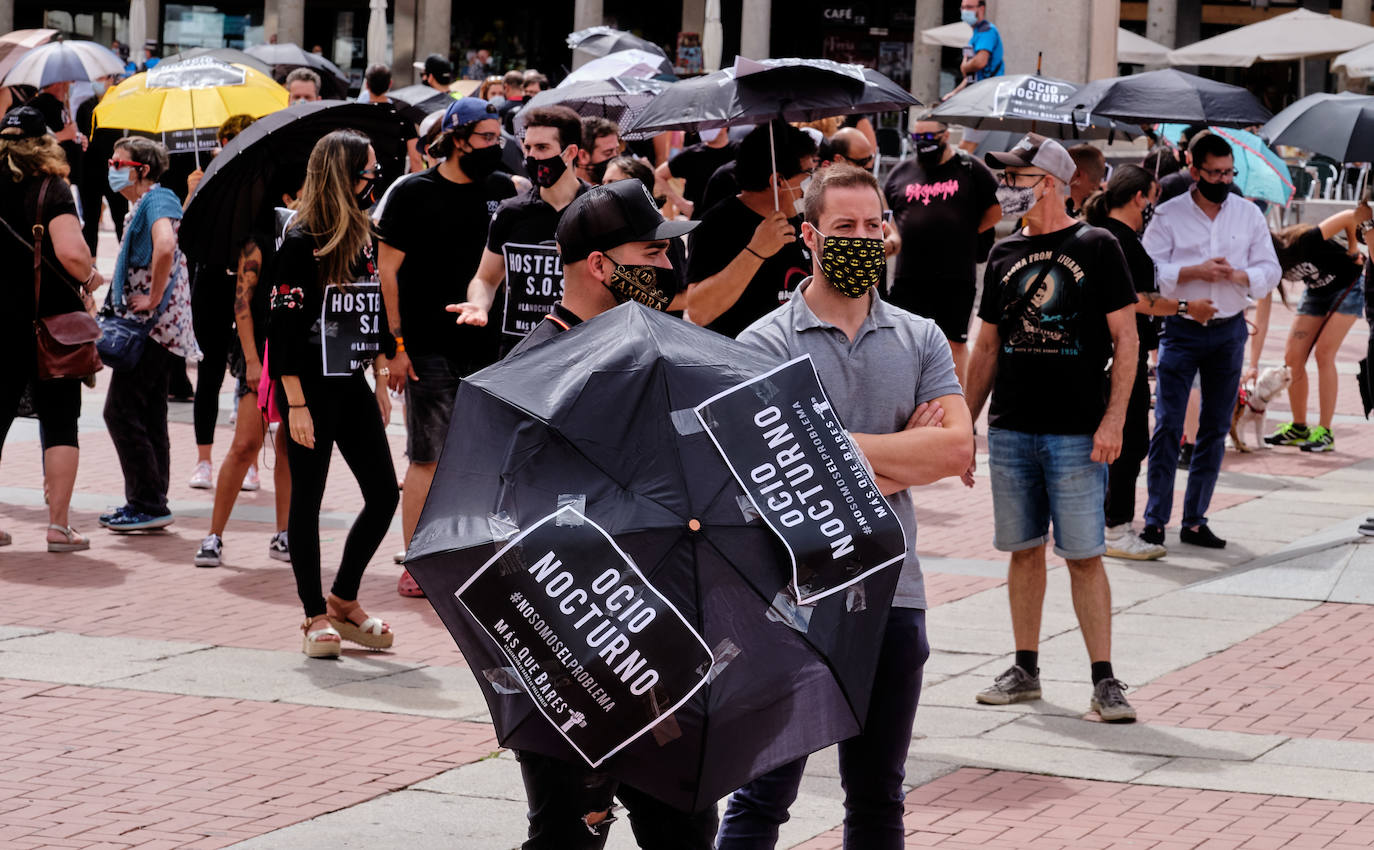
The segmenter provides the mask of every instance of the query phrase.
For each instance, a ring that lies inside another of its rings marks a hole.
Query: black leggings
[[[1133,522],[1135,514],[1137,481],[1142,463],[1148,454],[1150,435],[1149,425],[1150,393],[1148,382],[1148,352],[1142,352],[1127,409],[1123,430],[1123,441],[1120,455],[1108,468],[1108,489],[1105,504],[1105,524],[1109,527]]]
[[[31,360],[29,365],[14,363],[0,371],[0,448],[2,448],[17,412],[18,406],[26,386],[32,384],[33,406],[41,427],[43,449],[61,446],[78,447],[78,422],[81,405],[80,381],[76,379],[37,380]]]
[[[342,600],[356,600],[363,573],[387,533],[399,499],[395,470],[375,396],[360,372],[348,377],[301,379],[302,388],[313,423],[315,447],[311,450],[288,438],[287,452],[292,484],[288,523],[293,571],[307,618],[326,613],[326,603],[321,591],[321,567],[319,517],[333,447],[335,443],[359,485],[365,502],[347,536],[342,557],[331,591]]]
[[[234,341],[233,310],[233,281],[212,267],[197,265],[191,289],[193,328],[204,358],[198,365],[193,407],[194,432],[197,445],[212,445],[219,407],[219,396],[227,369],[229,348]]]

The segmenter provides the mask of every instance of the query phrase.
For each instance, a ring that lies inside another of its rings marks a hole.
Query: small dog
[[[1244,384],[1240,388],[1230,430],[1230,436],[1236,449],[1242,452],[1250,452],[1257,448],[1267,448],[1263,440],[1266,427],[1266,411],[1271,400],[1288,387],[1292,380],[1289,367],[1285,365],[1263,369],[1256,381]],[[1249,427],[1253,427],[1255,437],[1253,445],[1246,443],[1241,434]]]

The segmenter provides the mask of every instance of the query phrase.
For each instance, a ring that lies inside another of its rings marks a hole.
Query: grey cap
[[[1066,184],[1071,181],[1076,170],[1076,165],[1067,150],[1057,141],[1035,133],[1028,133],[1010,150],[1004,153],[990,152],[985,155],[985,161],[991,168],[998,169],[1009,167],[1034,167],[1042,169]]]

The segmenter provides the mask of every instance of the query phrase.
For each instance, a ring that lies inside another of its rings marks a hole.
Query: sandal
[[[83,536],[72,527],[66,527],[55,524],[48,524],[48,530],[61,532],[66,538],[65,542],[56,542],[49,540],[47,544],[47,551],[51,553],[64,553],[89,550],[90,546],[89,540]]]
[[[345,608],[342,600],[332,597],[328,603],[330,623],[344,639],[370,649],[389,649],[394,643],[394,634],[387,623],[377,617],[367,616],[355,600]],[[354,622],[353,617],[359,615],[365,618],[360,622]]]
[[[309,658],[338,658],[341,651],[341,636],[334,628],[327,626],[311,631],[311,625],[322,619],[328,621],[327,615],[318,615],[314,617],[307,617],[301,627],[304,633],[303,646],[303,651]]]

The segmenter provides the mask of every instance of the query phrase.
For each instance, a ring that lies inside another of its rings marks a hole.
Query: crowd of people
[[[1225,547],[1207,519],[1238,394],[1257,373],[1274,290],[1304,286],[1285,351],[1292,416],[1267,441],[1316,453],[1334,449],[1335,355],[1369,295],[1359,241],[1371,238],[1367,205],[1314,225],[1271,233],[1258,206],[1233,192],[1234,152],[1222,136],[1197,129],[1181,163],[1165,150],[1108,172],[1101,150],[1032,134],[982,160],[952,143],[951,127],[924,114],[909,125],[912,154],[877,179],[872,121],[864,116],[797,126],[785,122],[628,144],[614,121],[524,102],[548,83],[534,71],[494,77],[405,138],[404,175],[386,174],[373,141],[356,130],[331,131],[314,145],[301,184],[262,211],[271,225],[240,239],[232,269],[188,261],[177,240],[185,199],[161,184],[170,156],[159,141],[121,138],[102,164],[121,241],[102,311],[143,327],[142,353],[108,377],[104,417],[124,477],[125,503],[98,518],[112,532],[150,531],[172,525],[168,392],[182,361],[197,364],[194,487],[215,488],[213,515],[191,563],[212,568],[231,558],[224,537],[238,492],[260,487],[255,462],[265,443],[275,444],[276,521],[267,555],[291,563],[303,611],[303,653],[338,658],[343,640],[376,650],[393,646],[392,627],[360,606],[358,588],[399,507],[404,546],[410,546],[446,440],[460,381],[632,299],[762,350],[780,362],[807,353],[908,534],[864,734],[840,745],[840,774],[846,790],[846,846],[900,847],[903,769],[927,659],[926,596],[915,542],[921,486],[949,477],[976,483],[974,424],[985,409],[994,546],[1008,554],[1014,663],[975,698],[998,705],[1040,698],[1038,654],[1049,544],[1067,562],[1074,607],[1090,659],[1091,710],[1110,723],[1136,719],[1112,664],[1111,590],[1102,557],[1163,558],[1180,457],[1189,467],[1178,540],[1199,547]],[[83,375],[42,376],[32,336],[33,319],[90,309],[101,279],[87,237],[101,194],[83,223],[66,180],[76,181],[63,136],[38,104],[11,108],[0,130],[0,254],[12,269],[38,268],[36,292],[18,275],[5,337],[15,364],[0,381],[0,442],[24,399],[41,424],[50,552],[75,552],[92,544],[70,524]],[[731,796],[723,813],[682,814],[585,766],[522,752],[532,847],[600,847],[618,795],[643,847],[772,847],[799,789],[804,759],[761,776]],[[369,293],[381,348],[341,367],[329,366],[322,312],[330,292]],[[327,596],[323,594],[319,515],[336,445],[363,496]],[[977,41],[970,77],[1001,63],[1001,48],[979,2],[963,2]],[[234,435],[215,478],[211,451],[225,373],[235,377]],[[406,469],[398,482],[385,432],[395,402],[404,404]],[[302,68],[285,78],[292,104],[320,99],[320,77]],[[443,56],[417,63],[422,82],[447,91],[455,69]],[[366,100],[389,109],[390,69],[376,65],[365,76]],[[1308,422],[1306,360],[1316,355],[1319,416]],[[1144,465],[1148,497],[1137,533],[1135,485]],[[225,145],[252,120],[235,115],[218,132]],[[420,597],[424,591],[402,570],[397,592]],[[1258,341],[1247,334],[1247,310],[1254,310]],[[1000,221],[1015,227],[995,241]]]

